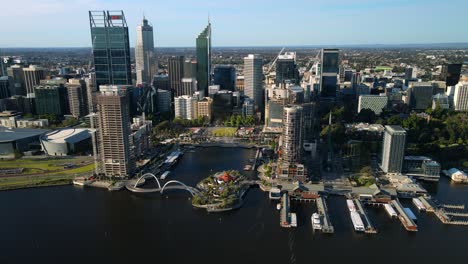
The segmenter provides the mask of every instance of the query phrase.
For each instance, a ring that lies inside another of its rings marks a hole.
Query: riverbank
[[[37,176],[33,177],[25,176],[18,177],[10,177],[0,178],[0,191],[13,190],[20,189],[33,188],[54,186],[71,185],[73,181],[74,176],[63,176],[59,177],[43,176],[44,177]]]

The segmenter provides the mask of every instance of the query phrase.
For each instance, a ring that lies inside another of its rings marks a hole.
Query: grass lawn
[[[73,164],[80,167],[82,161],[89,162],[93,160],[88,157],[79,158],[69,159],[46,159],[42,160],[38,159],[27,159],[5,160],[0,160],[0,169],[13,168],[24,168],[24,174],[32,174],[53,171],[61,171],[65,172],[73,171],[70,173],[78,173],[82,172],[81,168],[86,168],[83,170],[90,170],[88,165],[77,168],[69,169],[65,169],[64,166],[66,164]]]
[[[4,190],[24,188],[44,186],[62,185],[71,184],[74,177],[73,175],[67,175],[65,176],[56,176],[52,177],[48,176],[28,176],[16,177],[0,178],[0,190]]]
[[[223,128],[216,128],[212,130],[212,134],[217,137],[234,137],[235,134],[237,130],[237,128],[225,127]]]

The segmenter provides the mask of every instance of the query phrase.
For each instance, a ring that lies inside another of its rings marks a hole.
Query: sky
[[[275,46],[377,44],[404,44],[468,42],[468,1],[464,0],[291,0],[284,1],[268,0],[83,0],[0,0],[0,47],[91,47],[88,10],[123,10],[129,27],[131,47],[135,44],[136,28],[144,14],[154,27],[155,47],[191,47],[195,45],[195,38],[206,25],[209,15],[212,23],[212,46]]]

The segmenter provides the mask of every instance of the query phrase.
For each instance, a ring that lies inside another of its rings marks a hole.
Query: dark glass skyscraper
[[[322,49],[322,55],[321,59],[322,63],[322,69],[320,87],[320,96],[325,97],[336,97],[337,81],[337,77],[339,73],[339,49]]]
[[[208,23],[207,27],[200,33],[196,40],[196,48],[197,64],[198,62],[197,69],[197,73],[198,91],[203,91],[205,95],[208,95],[208,86],[210,85],[211,63],[211,23]]]
[[[462,65],[463,64],[447,64],[442,66],[442,73],[441,75],[443,79],[442,80],[446,82],[446,86],[454,86],[459,83],[461,73]]]
[[[185,61],[184,56],[173,56],[168,59],[168,72],[170,84],[170,86],[172,93],[173,97],[182,95],[182,84],[181,79],[183,78],[184,72],[184,63]]]
[[[296,66],[296,53],[294,52],[286,52],[286,53],[278,56],[278,60],[276,62],[276,84],[278,85],[282,83],[287,80],[293,82],[291,83],[295,83],[298,81],[299,77],[299,73]]]
[[[235,91],[236,85],[236,70],[234,66],[226,65],[219,65],[214,68],[214,83],[215,85],[219,85],[221,90],[226,90]]]
[[[96,87],[98,90],[100,85],[132,85],[130,55],[128,28],[123,11],[89,11],[89,15],[91,31],[91,36],[96,77]]]

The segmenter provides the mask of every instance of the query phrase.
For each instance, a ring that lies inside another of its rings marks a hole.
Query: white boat
[[[397,213],[396,212],[390,204],[384,204],[384,208],[387,213],[390,217],[397,217]]]
[[[353,200],[347,199],[347,206],[350,212],[355,212],[356,210],[355,204],[354,204]]]
[[[314,213],[311,218],[312,226],[313,226],[313,230],[321,230],[322,228],[321,224],[320,215],[318,213]]]
[[[167,179],[165,178],[169,175],[170,171],[166,171],[161,175],[160,179],[162,180]]]
[[[276,207],[277,207],[277,210],[281,210],[281,203],[278,203]]]
[[[355,211],[350,213],[352,222],[354,227],[355,231],[362,232],[366,231],[365,230],[365,228],[361,218],[359,214],[359,213],[355,212]]]
[[[418,199],[420,198],[413,198],[412,201],[413,203],[419,211],[425,211],[426,209],[426,208],[423,203]]]
[[[296,213],[291,213],[290,215],[291,217],[291,221],[290,226],[293,227],[297,227],[297,218]]]

